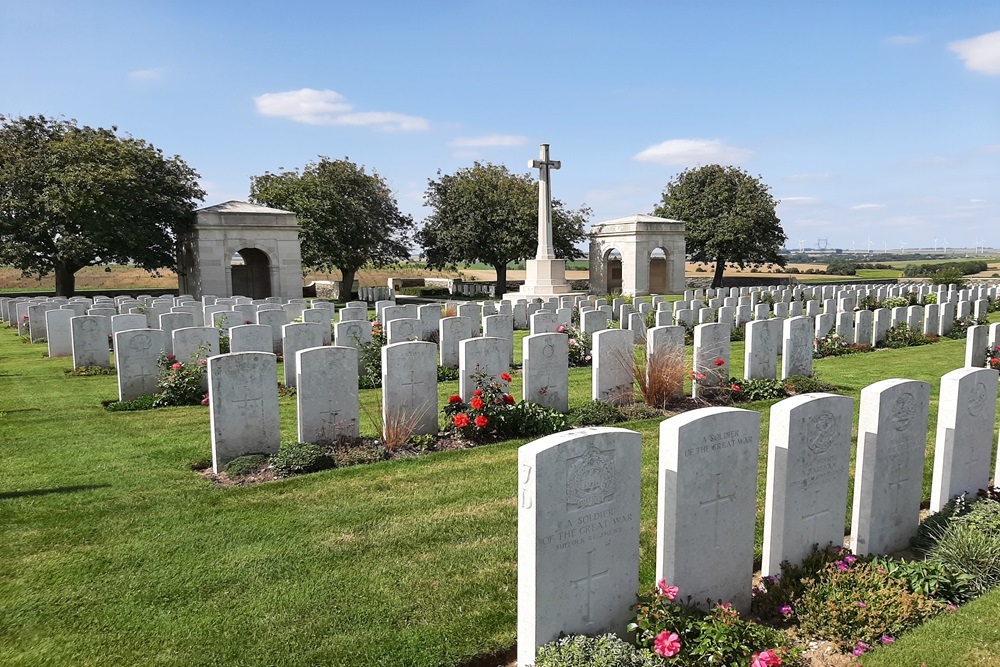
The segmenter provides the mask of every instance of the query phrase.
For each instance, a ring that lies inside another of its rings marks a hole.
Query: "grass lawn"
[[[24,345],[11,330],[0,330],[0,563],[0,665],[54,665],[453,665],[468,657],[508,648],[516,638],[516,452],[519,441],[320,473],[253,487],[217,489],[189,470],[191,464],[210,456],[207,410],[197,407],[108,414],[99,401],[116,397],[114,376],[70,377],[71,360],[43,358],[44,345]],[[999,590],[932,623],[865,659],[865,665],[988,665],[1000,655]],[[856,398],[863,386],[892,376],[928,380],[936,400],[940,376],[962,364],[965,342],[945,340],[933,345],[817,361],[816,372]],[[658,419],[626,424],[643,434],[641,585],[653,585]],[[590,369],[571,370],[571,404],[589,400]],[[294,398],[282,398],[282,435],[294,436]],[[766,460],[761,456],[758,483],[758,558]],[[766,447],[768,401],[747,406],[763,411],[762,455]],[[732,354],[734,375],[741,374],[743,343],[735,343]],[[362,391],[363,409],[378,410],[377,391]],[[931,435],[925,469],[925,498],[929,495],[933,440]],[[457,381],[440,385],[441,399],[457,390]],[[363,430],[374,431],[362,413]],[[937,412],[932,403],[931,434]]]

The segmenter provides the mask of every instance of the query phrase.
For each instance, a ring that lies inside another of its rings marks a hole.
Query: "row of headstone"
[[[641,434],[616,428],[583,428],[548,436],[518,449],[518,664],[533,664],[537,647],[565,633],[623,633],[631,617],[638,577],[641,459]],[[655,577],[678,587],[683,598],[731,602],[740,612],[749,610],[754,566],[754,542],[760,427],[758,411],[710,406],[664,420],[660,426]],[[762,575],[778,574],[782,560],[797,564],[816,545],[843,545],[850,470],[854,400],[831,394],[806,394],[785,399],[770,408]],[[872,384],[861,392],[850,548],[858,555],[890,553],[906,547],[918,527],[931,385],[920,381],[893,379]],[[942,378],[930,509],[937,511],[954,495],[973,494],[989,482],[998,371],[962,368]]]

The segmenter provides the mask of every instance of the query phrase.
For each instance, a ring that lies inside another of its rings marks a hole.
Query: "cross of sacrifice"
[[[577,579],[571,580],[570,583],[575,589],[586,581],[587,593],[587,613],[586,620],[588,625],[593,622],[592,606],[594,592],[594,582],[598,579],[609,576],[609,569],[607,568],[599,572],[593,572],[592,556],[594,550],[587,551],[587,576]]]
[[[555,259],[551,215],[551,178],[550,169],[561,169],[561,161],[549,160],[549,144],[540,144],[540,159],[528,162],[530,168],[539,170],[539,191],[538,240],[536,259]]]
[[[711,508],[715,511],[713,512],[714,536],[714,548],[719,548],[718,538],[719,534],[719,505],[723,502],[733,502],[735,497],[735,492],[725,495],[721,495],[721,477],[723,473],[717,473],[713,476],[715,480],[715,498],[712,500],[699,502],[700,508]]]

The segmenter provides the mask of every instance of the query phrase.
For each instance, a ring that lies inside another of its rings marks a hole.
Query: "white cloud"
[[[885,204],[860,204],[849,207],[852,210],[875,210],[887,208]]]
[[[461,137],[450,141],[448,145],[455,148],[476,148],[499,147],[513,147],[525,145],[527,141],[526,137],[518,135],[487,135],[476,137]]]
[[[975,198],[969,200],[970,203],[976,205],[983,204],[987,203],[987,200]]]
[[[724,164],[740,164],[754,154],[751,150],[728,145],[720,140],[674,139],[654,145],[633,156],[634,160],[672,166],[688,166],[717,163]]]
[[[967,69],[989,75],[1000,75],[1000,30],[972,38],[950,43],[948,48],[957,54],[964,62]]]
[[[831,175],[828,173],[803,173],[799,174],[794,174],[789,176],[789,180],[803,182],[811,182],[824,181],[829,179]]]
[[[894,35],[885,38],[883,42],[888,45],[893,46],[906,46],[916,44],[923,41],[923,37],[918,35]]]
[[[138,81],[150,81],[162,78],[164,74],[164,70],[161,68],[152,68],[148,69],[132,70],[128,75],[131,80]]]
[[[353,106],[347,103],[344,96],[332,90],[318,90],[304,88],[299,90],[274,93],[266,93],[253,98],[258,113],[265,116],[283,118],[308,125],[324,125],[370,127],[384,131],[422,131],[428,129],[429,123],[425,118],[393,112],[352,112]]]
[[[795,196],[791,197],[782,197],[778,198],[780,204],[808,204],[817,201],[816,197],[800,196]]]

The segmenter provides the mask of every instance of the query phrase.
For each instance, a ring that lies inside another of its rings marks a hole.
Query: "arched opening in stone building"
[[[606,294],[619,293],[622,291],[623,277],[623,270],[622,253],[616,248],[610,248],[605,252],[603,261],[606,269],[605,273],[606,279]]]
[[[669,294],[669,263],[666,251],[661,247],[657,247],[650,252],[648,271],[649,273],[649,294]]]
[[[271,281],[271,264],[268,255],[261,250],[254,248],[243,248],[236,252],[231,259],[232,291],[233,295],[245,296],[254,299],[262,299],[272,296]]]

